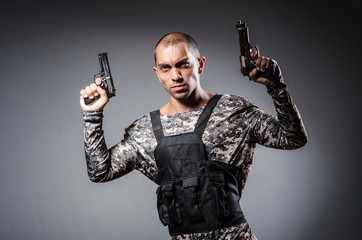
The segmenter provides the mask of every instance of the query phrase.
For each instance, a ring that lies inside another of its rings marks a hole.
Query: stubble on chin
[[[188,92],[184,91],[186,92],[178,93],[174,93],[170,94],[174,99],[179,100],[183,100],[187,99],[189,95]]]
[[[181,101],[187,100],[190,96],[193,93],[191,93],[189,88],[186,89],[186,90],[178,92],[174,92],[171,94],[170,95],[175,99]]]

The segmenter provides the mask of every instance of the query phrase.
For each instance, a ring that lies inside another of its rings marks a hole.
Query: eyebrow
[[[158,67],[163,68],[169,68],[172,67],[168,64],[158,64]]]
[[[175,68],[176,66],[177,68],[186,63],[189,63],[189,58],[186,58],[181,60],[175,64]],[[162,63],[158,64],[158,67],[162,67],[164,68],[171,67],[171,65]]]

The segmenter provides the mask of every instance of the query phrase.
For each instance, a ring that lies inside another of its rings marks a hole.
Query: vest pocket
[[[219,217],[225,217],[229,216],[229,212],[227,209],[227,198],[225,190],[225,178],[223,174],[224,173],[220,173],[214,172],[215,173],[210,173],[210,178],[213,186],[212,189],[214,196],[213,198],[215,202],[214,207],[215,205],[215,211]]]
[[[181,220],[179,207],[176,201],[173,188],[174,188],[174,183],[173,182],[169,183],[166,183],[162,185],[157,188],[157,205],[159,217],[164,226],[171,224],[171,223],[176,224],[182,223],[181,222]]]
[[[192,177],[184,179],[183,180],[183,191],[184,195],[183,198],[183,202],[185,209],[186,214],[189,221],[198,221],[202,219],[203,217],[199,207],[199,194],[198,181],[198,177],[196,176],[197,177]]]

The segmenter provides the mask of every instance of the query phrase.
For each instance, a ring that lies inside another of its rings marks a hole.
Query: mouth
[[[184,84],[181,84],[177,85],[170,87],[175,91],[177,92],[178,91],[184,90],[183,89],[187,86]]]

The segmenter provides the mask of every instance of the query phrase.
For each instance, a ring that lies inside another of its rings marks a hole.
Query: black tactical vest
[[[158,180],[160,184],[157,190],[157,204],[159,216],[162,223],[169,226],[170,235],[201,232],[218,229],[235,225],[246,222],[242,211],[239,204],[240,192],[240,186],[243,175],[241,169],[215,161],[211,161],[207,159],[207,154],[202,139],[202,135],[211,114],[221,96],[217,95],[211,98],[201,114],[196,125],[194,132],[171,136],[164,136],[161,123],[159,110],[150,113],[153,129],[158,144],[154,152],[155,157],[158,168]]]

